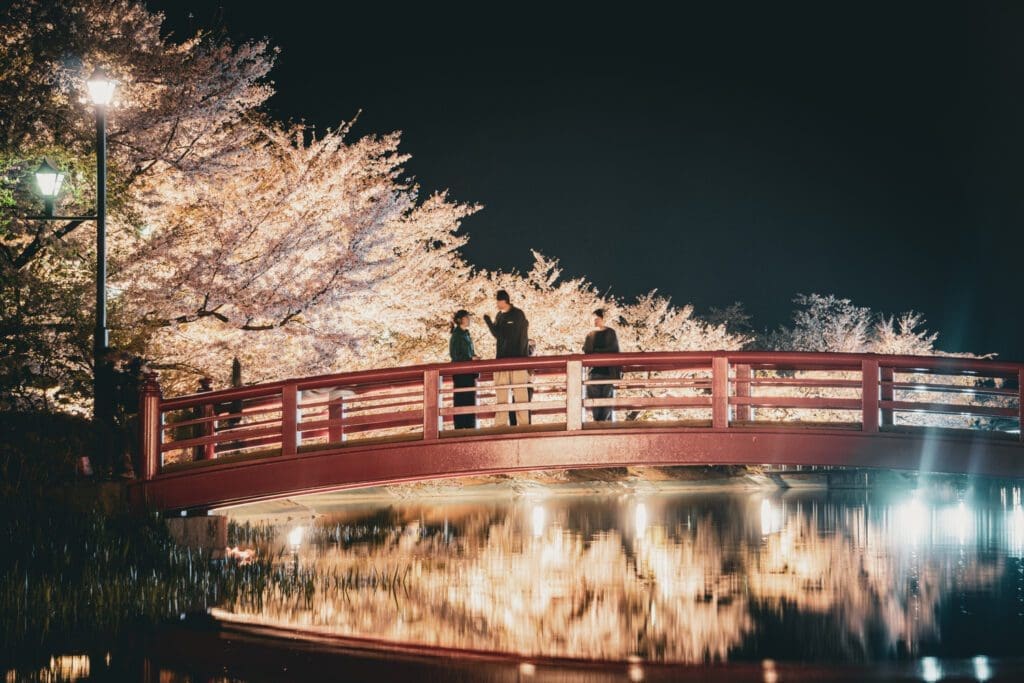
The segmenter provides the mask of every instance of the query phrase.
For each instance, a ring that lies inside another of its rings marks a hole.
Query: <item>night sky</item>
[[[560,259],[569,275],[585,275],[603,290],[629,297],[653,288],[700,309],[743,301],[761,330],[787,321],[796,292],[833,293],[885,312],[919,309],[945,349],[998,353],[1005,359],[1024,360],[1024,321],[1020,303],[1024,240],[1024,3],[819,3],[779,7],[734,4],[662,15],[635,2],[616,5],[617,11],[574,12],[521,4],[444,7],[428,4],[413,13],[394,3],[364,3],[324,10],[325,3],[179,0],[148,3],[167,13],[169,29],[183,36],[191,25],[224,27],[233,38],[267,37],[283,51],[273,75],[278,93],[268,104],[275,115],[330,128],[362,111],[355,134],[403,130],[403,149],[414,156],[407,168],[427,191],[449,188],[454,199],[486,205],[464,225],[472,237],[465,256],[484,268],[526,268],[533,247]]]

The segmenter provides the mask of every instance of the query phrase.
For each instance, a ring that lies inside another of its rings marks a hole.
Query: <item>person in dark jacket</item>
[[[496,358],[526,358],[529,354],[529,323],[523,311],[511,305],[508,293],[504,290],[500,290],[495,294],[499,312],[493,322],[489,315],[485,315],[484,319],[497,343]],[[525,370],[513,370],[511,371],[495,371],[494,376],[494,384],[496,392],[496,402],[500,405],[510,403],[510,392],[512,403],[529,403],[527,387],[529,383],[529,372]],[[509,411],[499,410],[495,415],[494,426],[507,426],[509,422]],[[529,424],[529,410],[520,410],[515,412],[516,424],[521,426]]]
[[[449,352],[452,362],[460,362],[478,360],[469,331],[470,313],[463,309],[459,309],[453,316],[449,346]],[[463,373],[453,375],[453,388],[458,389],[468,389],[476,387],[477,373]],[[453,407],[476,406],[476,391],[456,391],[453,395]],[[454,429],[472,429],[477,427],[476,414],[454,415]]]
[[[584,354],[595,354],[616,353],[620,351],[616,331],[606,326],[605,321],[605,309],[598,309],[593,312],[595,329],[588,334],[585,340],[583,348]],[[614,397],[614,385],[610,382],[621,378],[621,368],[614,366],[608,367],[590,367],[589,379],[609,383],[595,384],[587,384],[586,393],[588,399],[608,399]],[[607,406],[592,407],[593,418],[595,422],[611,421],[613,417],[613,409]]]

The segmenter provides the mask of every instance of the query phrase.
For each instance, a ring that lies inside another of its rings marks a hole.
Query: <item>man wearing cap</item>
[[[495,294],[499,311],[493,321],[488,314],[483,317],[497,343],[496,359],[511,358],[526,358],[529,354],[528,320],[522,310],[511,305],[508,293],[504,290],[500,290]],[[525,370],[499,371],[494,372],[494,383],[496,391],[496,402],[500,405],[509,403],[511,393],[511,402],[527,404],[529,400],[527,385],[529,381],[529,372]],[[495,426],[507,426],[509,422],[509,412],[499,410],[495,415]],[[520,410],[515,413],[517,425],[528,425],[530,420],[528,410]]]

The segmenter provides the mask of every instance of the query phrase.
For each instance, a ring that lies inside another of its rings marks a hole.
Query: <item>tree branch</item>
[[[32,259],[53,242],[63,238],[85,222],[84,220],[73,220],[56,230],[49,239],[44,238],[42,231],[38,232],[33,240],[11,263],[16,270],[19,270],[29,263]]]
[[[247,322],[239,328],[246,331],[265,331],[284,326],[302,313],[302,308],[289,313],[276,323],[270,323],[258,325],[253,325]]]

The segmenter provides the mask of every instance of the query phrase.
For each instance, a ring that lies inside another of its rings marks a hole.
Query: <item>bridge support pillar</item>
[[[223,515],[202,515],[203,516],[168,517],[166,521],[169,533],[173,541],[180,546],[208,552],[216,559],[223,557],[227,546],[227,540],[228,518]]]

